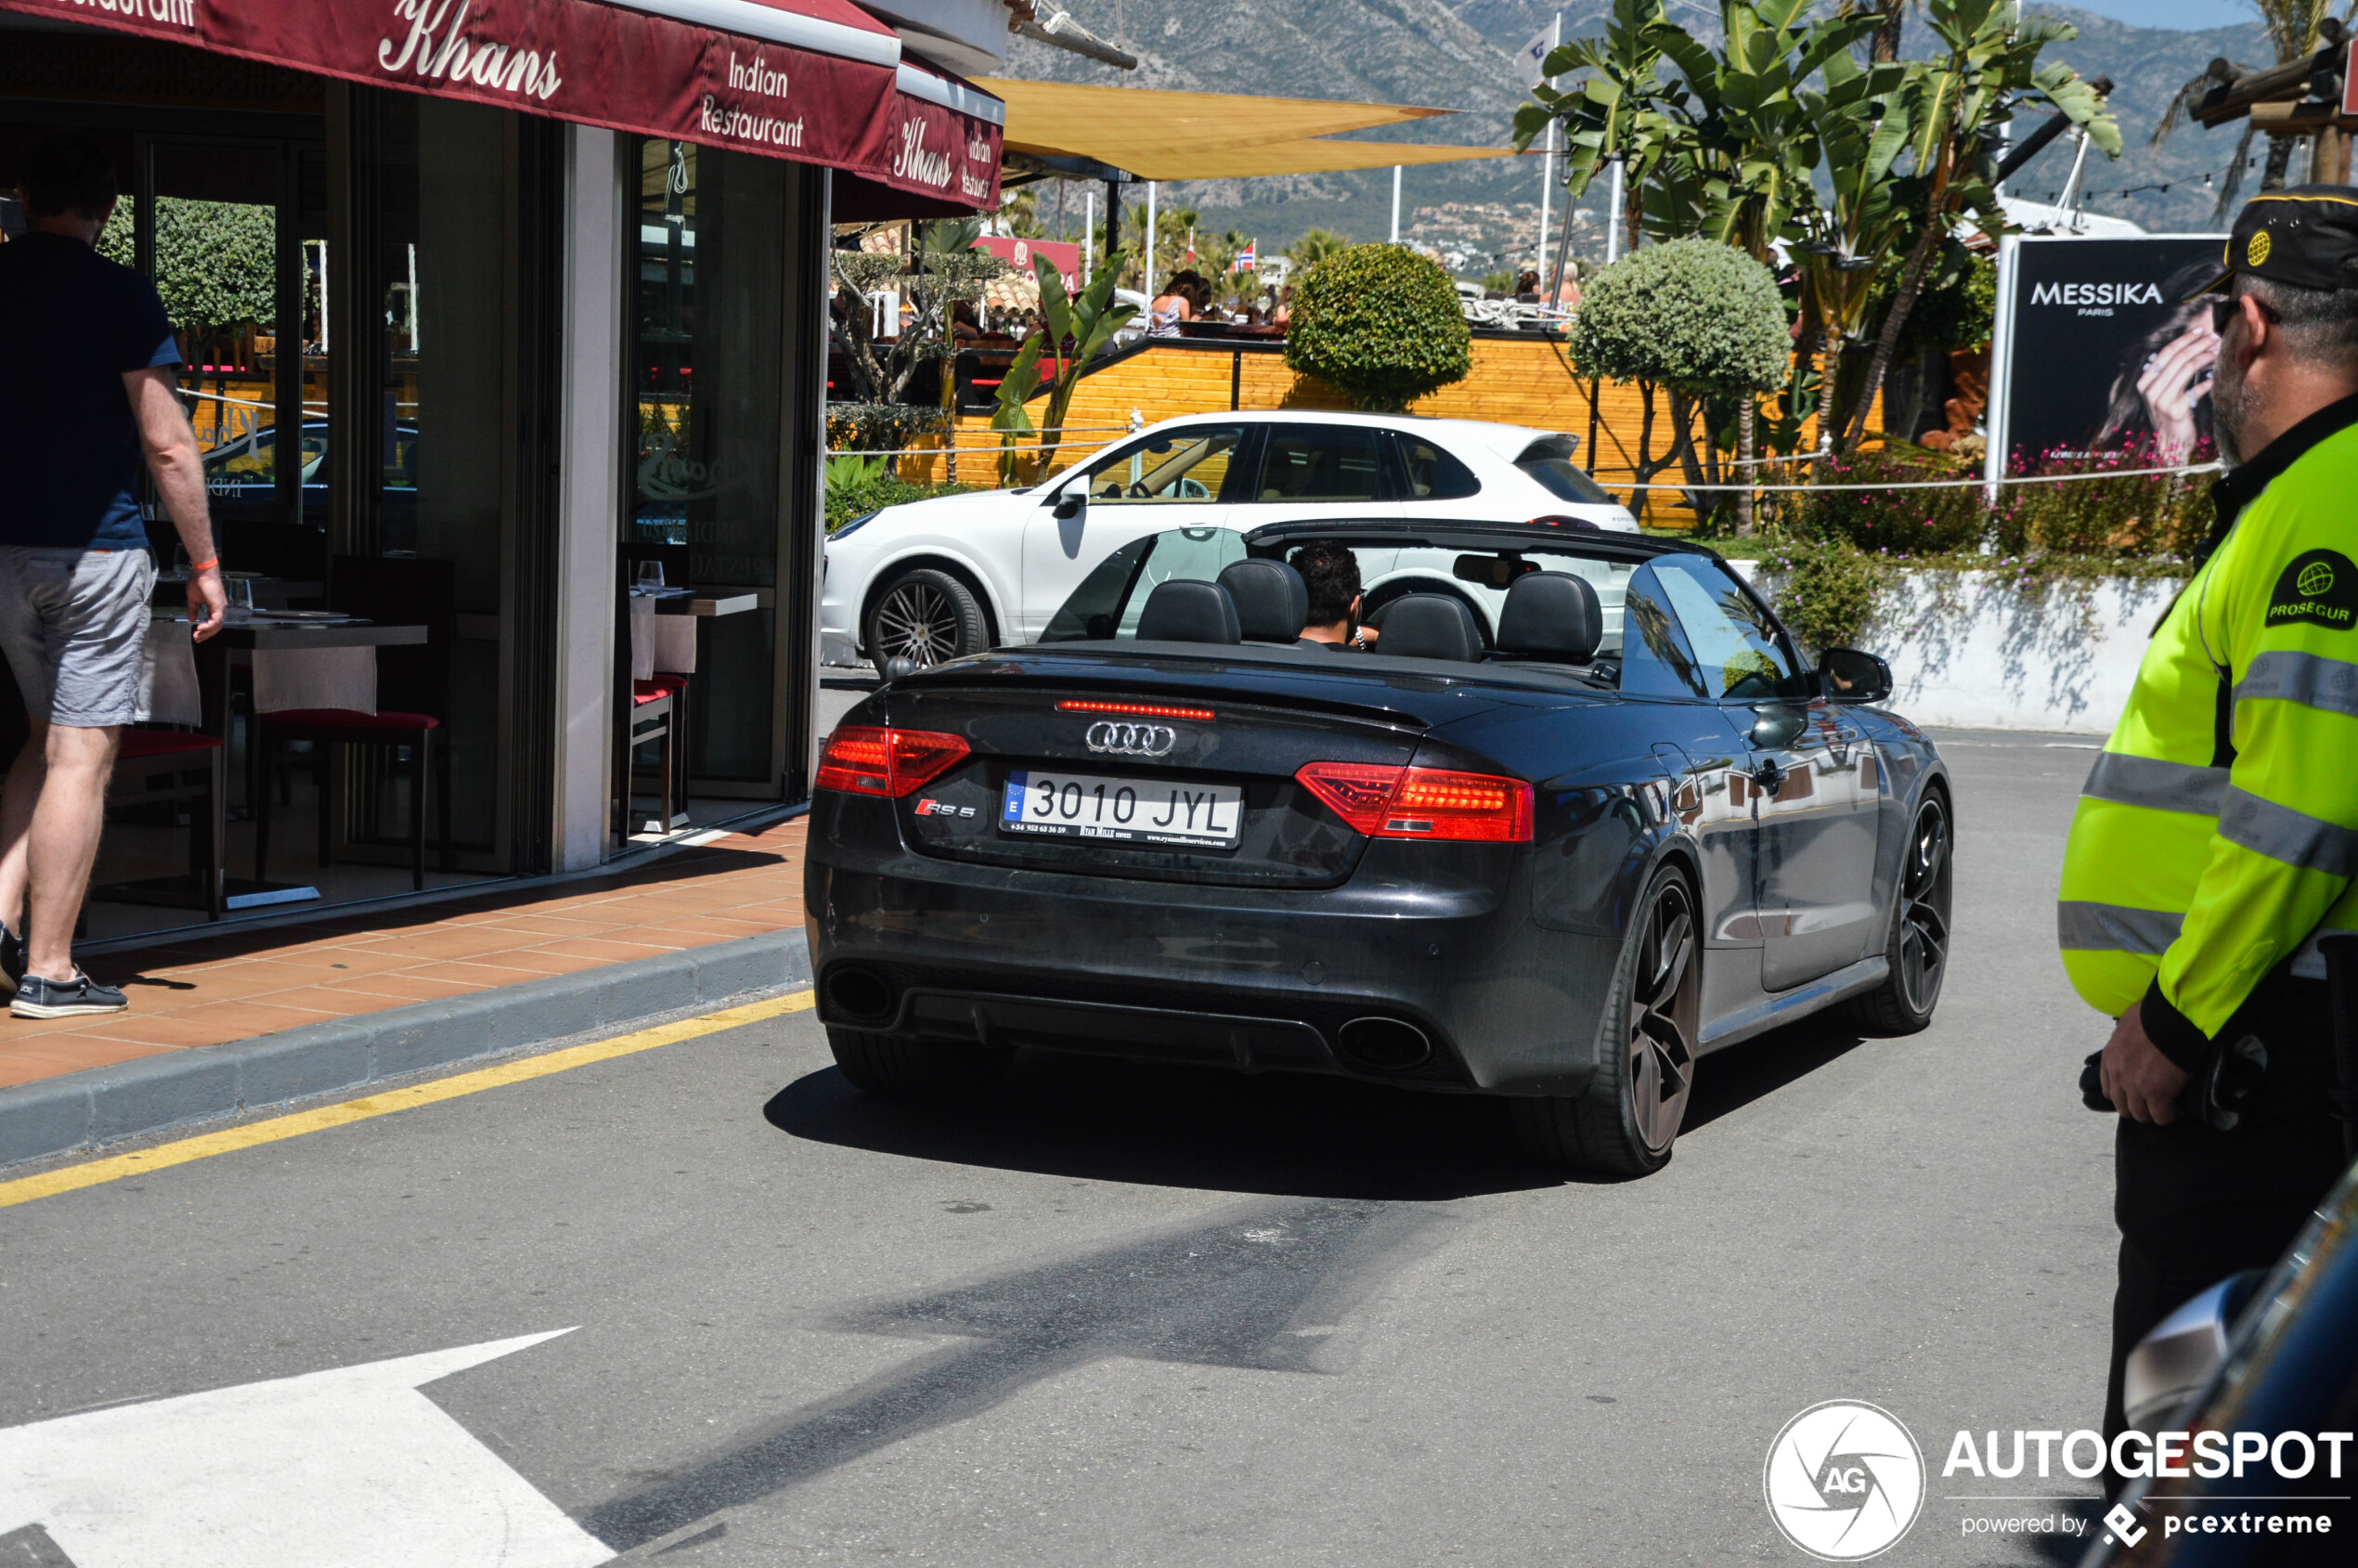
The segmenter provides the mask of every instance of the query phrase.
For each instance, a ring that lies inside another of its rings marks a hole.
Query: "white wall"
[[[1999,571],[1902,573],[1878,610],[1875,627],[1860,642],[1890,662],[1895,679],[1894,708],[1920,725],[2107,734],[2124,706],[2153,628],[2183,584],[2181,579],[2107,578],[2021,589]],[[1735,564],[1760,583],[1773,604],[1775,580],[1754,573],[1751,563]]]
[[[558,726],[553,870],[594,868],[602,859],[609,831],[610,773],[615,741],[613,640],[622,465],[621,423],[615,405],[623,377],[624,175],[619,136],[609,129],[565,125],[564,280],[561,328],[558,666],[555,710]]]

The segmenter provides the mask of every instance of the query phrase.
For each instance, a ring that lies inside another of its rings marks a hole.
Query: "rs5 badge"
[[[917,816],[933,816],[971,818],[976,815],[975,808],[968,806],[960,806],[927,797],[917,801],[913,810]]]

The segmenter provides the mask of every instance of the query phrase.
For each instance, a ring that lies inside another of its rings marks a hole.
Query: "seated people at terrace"
[[[1303,579],[1309,597],[1308,621],[1302,632],[1302,640],[1328,644],[1333,651],[1364,651],[1374,643],[1378,632],[1356,623],[1362,602],[1361,577],[1354,552],[1339,544],[1315,543],[1296,550],[1289,561]]]

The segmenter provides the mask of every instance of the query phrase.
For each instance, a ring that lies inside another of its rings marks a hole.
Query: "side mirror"
[[[1849,705],[1870,705],[1887,701],[1893,692],[1893,679],[1887,663],[1877,655],[1851,649],[1835,648],[1823,651],[1819,664],[1828,701]]]
[[[1087,495],[1085,488],[1076,486],[1061,493],[1053,503],[1053,516],[1059,521],[1067,521],[1082,514],[1086,506]]]
[[[2235,1324],[2263,1277],[2259,1271],[2246,1271],[2219,1283],[2177,1309],[2134,1348],[2124,1364],[2123,1406],[2129,1427],[2151,1434],[2208,1384],[2228,1357]]]

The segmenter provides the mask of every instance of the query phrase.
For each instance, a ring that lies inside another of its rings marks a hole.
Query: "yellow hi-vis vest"
[[[2313,940],[2319,930],[2358,929],[2358,398],[2305,420],[2221,486],[2223,497],[2262,484],[2159,626],[2142,662],[2131,699],[2085,784],[2067,840],[2059,896],[2059,940],[2066,969],[2078,994],[2110,1017],[2151,998],[2142,1011],[2147,1031],[2174,1058],[2215,1037],[2259,981],[2288,957],[2297,975],[2323,977]]]

